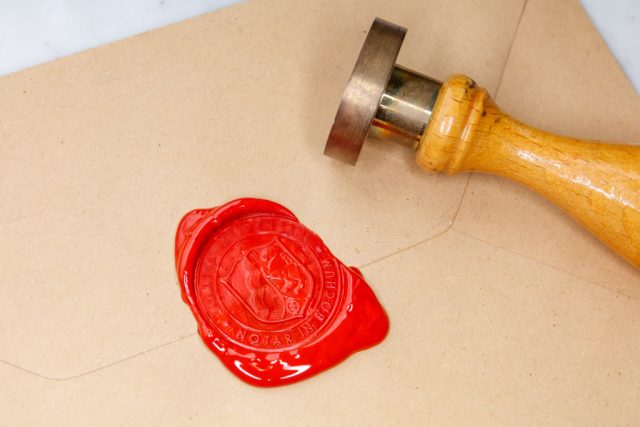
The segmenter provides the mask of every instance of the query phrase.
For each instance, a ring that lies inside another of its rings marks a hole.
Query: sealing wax
[[[184,301],[189,305],[198,325],[198,331],[204,342],[235,375],[254,386],[276,386],[292,383],[309,377],[335,365],[357,351],[376,345],[384,339],[389,328],[388,318],[358,269],[346,266],[333,255],[318,236],[299,222],[295,215],[281,205],[265,200],[244,198],[232,201],[216,208],[195,210],[185,215],[178,226],[175,251],[176,267]]]

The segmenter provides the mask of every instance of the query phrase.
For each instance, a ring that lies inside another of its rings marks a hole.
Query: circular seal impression
[[[216,208],[190,211],[181,221],[176,236],[176,266],[184,300],[190,307],[198,323],[198,330],[205,343],[233,373],[250,384],[262,386],[283,385],[309,377],[340,362],[354,352],[381,342],[388,330],[387,316],[358,270],[347,267],[334,257],[318,236],[299,222],[289,210],[273,202],[256,199],[238,199]]]

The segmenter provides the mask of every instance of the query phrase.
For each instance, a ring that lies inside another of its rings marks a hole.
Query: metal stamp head
[[[426,127],[441,83],[395,64],[396,60],[406,32],[405,28],[377,18],[372,24],[344,93],[324,150],[324,155],[355,165],[364,142],[371,129],[378,138],[391,140],[415,148]]]

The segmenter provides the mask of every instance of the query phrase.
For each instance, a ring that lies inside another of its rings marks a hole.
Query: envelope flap
[[[65,378],[103,366],[193,333],[195,326],[181,303],[173,269],[173,238],[180,216],[192,209],[216,205],[243,195],[272,199],[292,209],[306,225],[318,232],[338,256],[349,264],[367,264],[444,232],[453,222],[467,179],[423,175],[414,165],[411,152],[383,144],[369,144],[356,168],[336,163],[321,154],[342,91],[370,23],[378,15],[412,28],[399,61],[440,77],[454,71],[471,73],[492,90],[496,88],[523,3],[505,0],[448,2],[430,1],[368,1],[346,2],[329,0],[308,2],[280,1],[250,2],[64,59],[0,79],[0,155],[0,231],[6,242],[1,248],[0,271],[4,272],[0,298],[10,302],[0,313],[0,358],[50,377]]]

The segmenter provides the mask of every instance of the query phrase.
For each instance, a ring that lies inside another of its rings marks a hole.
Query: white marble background
[[[76,52],[100,45],[211,11],[242,0],[0,0],[0,76]],[[640,92],[640,0],[580,0],[639,94]]]
[[[640,94],[640,0],[580,0],[583,6],[598,29],[606,43],[631,81],[637,93]]]

